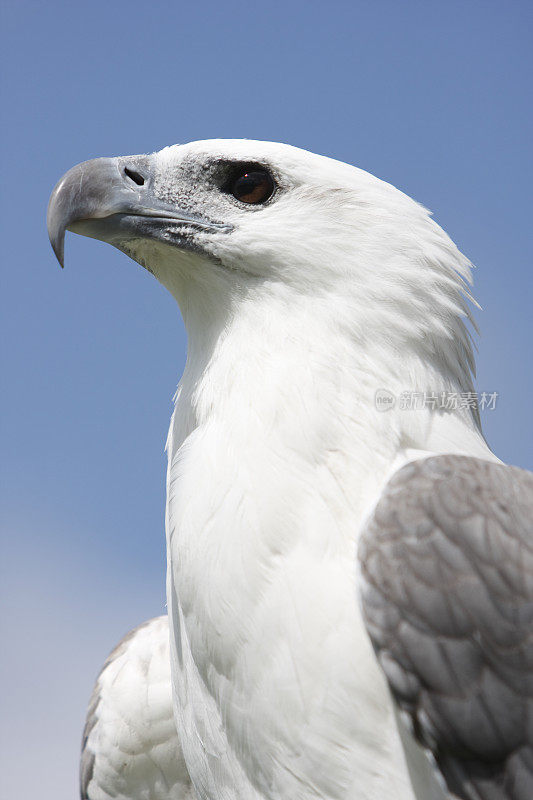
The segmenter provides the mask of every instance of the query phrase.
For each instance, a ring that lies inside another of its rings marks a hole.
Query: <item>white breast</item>
[[[215,426],[199,427],[175,454],[169,473],[168,521],[169,567],[169,612],[172,620],[174,675],[178,719],[187,764],[199,796],[211,800],[260,800],[356,798],[412,800],[413,795],[389,695],[376,661],[356,604],[354,513],[344,491],[329,470],[298,463],[293,470],[273,452],[254,467],[254,446],[246,449],[252,460],[235,458],[235,444],[224,440]]]

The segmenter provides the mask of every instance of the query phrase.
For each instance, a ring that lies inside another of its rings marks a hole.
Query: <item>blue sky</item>
[[[528,2],[419,1],[236,3],[47,2],[9,1],[3,9],[3,97],[2,236],[3,248],[2,335],[3,541],[4,641],[3,686],[9,686],[3,734],[2,796],[68,800],[76,796],[78,750],[85,707],[95,675],[108,650],[127,629],[164,608],[164,444],[172,396],[185,359],[185,337],[175,302],[148,274],[117,251],[93,240],[68,236],[66,271],[61,272],[49,247],[45,227],[46,203],[54,183],[73,164],[92,157],[154,151],[170,143],[213,137],[243,137],[283,141],[355,164],[393,183],[433,210],[437,220],[477,266],[474,291],[481,304],[477,387],[500,393],[497,410],[484,413],[484,428],[491,446],[504,460],[532,469],[533,413],[532,347],[531,102],[531,41],[533,6]]]

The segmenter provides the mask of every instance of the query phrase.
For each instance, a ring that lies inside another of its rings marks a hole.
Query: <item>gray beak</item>
[[[227,231],[230,226],[208,220],[160,200],[153,193],[153,156],[132,156],[113,158],[100,158],[80,163],[65,174],[54,188],[48,206],[47,223],[50,242],[60,265],[64,267],[64,242],[66,229],[80,234],[108,242],[120,248],[121,243],[137,238],[177,238],[190,228],[199,228],[210,231]]]

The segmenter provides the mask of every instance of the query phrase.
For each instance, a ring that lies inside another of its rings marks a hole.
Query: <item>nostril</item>
[[[145,181],[142,175],[139,173],[126,167],[124,168],[124,172],[132,181],[141,186],[144,185]]]

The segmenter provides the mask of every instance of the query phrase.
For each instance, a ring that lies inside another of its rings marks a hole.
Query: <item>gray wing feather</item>
[[[399,706],[410,718],[415,736],[431,750],[451,792],[465,800],[530,800],[533,796],[533,473],[467,456],[442,455],[410,463],[398,471],[387,486],[363,532],[359,552],[362,575],[362,601],[365,620],[375,651]]]

